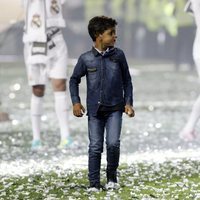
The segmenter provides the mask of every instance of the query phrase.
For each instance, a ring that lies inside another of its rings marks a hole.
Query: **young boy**
[[[79,85],[82,77],[86,75],[87,85],[87,102],[89,138],[89,173],[88,175],[91,189],[98,190],[101,188],[100,181],[100,176],[101,154],[103,152],[104,132],[106,128],[107,167],[106,171],[107,177],[107,181],[106,188],[116,188],[117,184],[117,170],[119,162],[120,148],[120,137],[123,111],[131,117],[134,116],[132,88],[131,78],[125,56],[122,50],[114,47],[116,40],[116,27],[117,23],[114,19],[103,16],[96,16],[89,21],[88,30],[91,37],[94,43],[94,45],[91,50],[81,55],[70,79],[70,90],[73,107],[73,112],[75,116],[82,117],[85,111],[84,107],[82,106],[79,94]]]

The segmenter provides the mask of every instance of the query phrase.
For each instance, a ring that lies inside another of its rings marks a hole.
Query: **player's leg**
[[[195,139],[196,136],[195,131],[195,126],[200,116],[200,95],[196,101],[193,106],[192,111],[186,124],[182,131],[180,133],[180,137],[185,140],[187,141],[191,141],[191,140]]]
[[[33,138],[32,145],[32,149],[35,149],[41,146],[41,117],[43,113],[43,98],[45,90],[45,86],[43,85],[34,85],[36,86],[32,86],[31,106],[31,114],[32,130]]]
[[[67,93],[66,88],[66,80],[64,79],[52,79],[52,83],[54,92],[55,104],[55,109],[59,124],[60,130],[60,135],[61,139],[60,148],[64,148],[68,146],[72,143],[72,140],[70,136],[69,125],[69,113],[68,115],[69,110],[69,106]]]
[[[192,111],[185,126],[181,132],[180,133],[180,137],[186,140],[190,141],[194,139],[196,137],[195,130],[194,131],[197,122],[200,116],[200,96],[199,96],[193,106]],[[200,78],[200,53],[199,55],[200,49],[200,30],[197,29],[196,36],[194,41],[193,50],[193,56],[194,60],[197,70],[199,76]]]
[[[52,81],[53,91],[54,89],[55,105],[55,109],[59,124],[60,130],[60,135],[61,139],[59,147],[61,148],[65,148],[70,146],[72,142],[72,140],[70,136],[69,123],[69,107],[68,96],[68,92],[66,84],[67,76],[67,48],[64,40],[61,35],[57,35],[53,40],[56,45],[54,48],[54,52],[56,52],[50,64],[50,71],[49,75]]]

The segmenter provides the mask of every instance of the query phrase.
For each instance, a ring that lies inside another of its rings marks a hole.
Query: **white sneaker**
[[[87,192],[99,192],[101,190],[95,187],[91,187],[87,189]]]
[[[120,185],[117,183],[109,181],[105,186],[106,189],[109,190],[114,190],[119,189]]]
[[[105,187],[98,183],[94,184],[90,184],[90,186],[87,190],[87,192],[99,192],[105,190]]]

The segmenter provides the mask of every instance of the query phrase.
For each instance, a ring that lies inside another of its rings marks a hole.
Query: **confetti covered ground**
[[[199,135],[196,140],[192,142],[185,142],[178,138],[178,133],[184,125],[194,102],[200,92],[199,87],[199,82],[195,71],[189,71],[185,66],[179,71],[174,71],[173,65],[167,64],[154,64],[133,65],[130,70],[133,77],[135,96],[135,107],[136,115],[134,119],[124,116],[121,140],[121,154],[119,176],[120,189],[116,191],[103,191],[97,194],[91,194],[87,192],[87,148],[88,144],[87,131],[87,116],[80,119],[75,118],[70,110],[70,127],[73,140],[75,144],[73,149],[60,150],[56,147],[59,143],[59,135],[57,123],[54,110],[54,102],[51,85],[49,84],[46,91],[45,102],[45,112],[42,118],[42,136],[44,147],[42,151],[35,153],[30,150],[31,136],[30,118],[29,117],[30,108],[29,104],[31,91],[27,84],[26,73],[23,63],[0,63],[0,103],[1,101],[0,111],[9,113],[10,121],[0,123],[0,175],[1,179],[0,184],[0,199],[157,199],[200,199],[200,186],[199,182],[200,160],[200,141]],[[105,170],[106,158],[103,154],[102,163],[102,182],[105,183]],[[85,99],[85,81],[83,80],[80,88],[81,92],[81,97]],[[200,123],[198,123],[196,129],[198,133]],[[70,67],[69,74],[73,71]]]

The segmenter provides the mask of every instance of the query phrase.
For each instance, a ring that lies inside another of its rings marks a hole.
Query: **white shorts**
[[[31,54],[31,44],[27,43],[24,46],[24,58],[26,66],[29,85],[33,86],[34,85],[45,85],[48,81],[50,79],[67,79],[67,69],[68,53],[66,44],[63,37],[61,33],[55,35],[51,40],[55,43],[55,47],[47,51],[47,64],[28,64],[27,59],[30,52]]]

